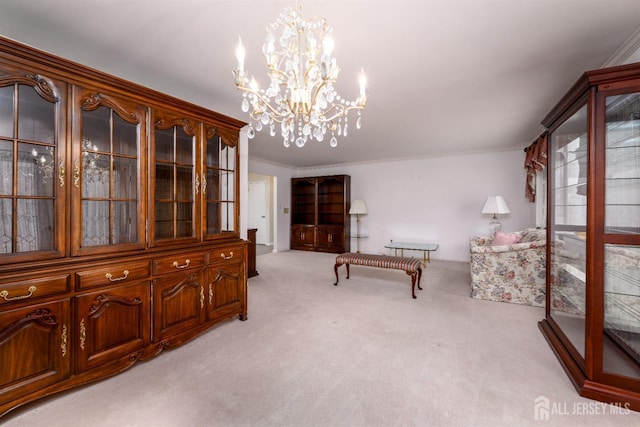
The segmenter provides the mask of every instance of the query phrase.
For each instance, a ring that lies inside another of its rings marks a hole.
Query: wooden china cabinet
[[[291,249],[338,253],[350,252],[350,218],[348,213],[350,205],[350,175],[334,175],[327,176],[292,178],[291,185],[292,196],[290,242]]]
[[[244,321],[247,315],[247,243],[238,236],[239,201],[238,136],[245,123],[0,37],[0,361],[0,416],[22,404],[120,372],[134,364],[187,341],[220,321],[237,316]]]
[[[625,409],[640,411],[640,63],[585,72],[542,122],[548,129],[548,203],[546,316],[540,323],[540,328],[580,395],[612,404]]]

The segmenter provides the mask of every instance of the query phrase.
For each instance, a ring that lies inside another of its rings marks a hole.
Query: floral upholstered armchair
[[[473,298],[543,307],[545,303],[546,251],[546,231],[542,229],[529,229],[512,233],[498,233],[494,236],[477,236],[470,239],[471,294]]]

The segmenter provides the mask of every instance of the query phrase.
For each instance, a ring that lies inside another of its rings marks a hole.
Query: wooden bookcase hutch
[[[580,395],[629,409],[640,410],[640,63],[585,72],[542,122],[548,130],[548,208],[546,312],[540,328]]]
[[[139,360],[149,359],[166,349],[181,345],[223,319],[247,317],[247,244],[239,236],[239,194],[238,145],[239,131],[245,123],[4,38],[0,38],[0,361],[0,415],[27,402],[121,372]]]
[[[350,201],[350,175],[334,175],[312,177],[292,178],[291,185],[291,214],[290,245],[291,249],[325,252],[342,253],[350,251],[350,219],[349,215]]]

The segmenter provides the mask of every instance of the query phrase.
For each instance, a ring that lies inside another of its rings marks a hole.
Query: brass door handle
[[[59,181],[59,185],[61,188],[65,186],[64,185],[66,170],[64,164],[64,160],[61,156],[59,159],[59,176],[58,174]]]
[[[80,178],[80,168],[79,161],[77,158],[74,162],[73,171],[73,185],[77,188],[79,188]]]
[[[67,326],[65,323],[62,328],[61,339],[61,353],[62,357],[65,357],[67,353],[67,337],[68,339],[67,330]]]
[[[206,177],[206,173],[203,172],[202,174],[201,183],[202,194],[206,195],[207,181]]]
[[[83,351],[85,349],[86,333],[86,329],[85,322],[84,318],[82,318],[80,324],[80,346]]]
[[[223,253],[221,253],[221,258],[225,259],[226,260],[232,259],[233,257],[233,251],[231,251],[229,256],[225,256],[225,254]]]

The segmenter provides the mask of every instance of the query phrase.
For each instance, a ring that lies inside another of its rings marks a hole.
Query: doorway
[[[248,194],[248,227],[257,229],[256,234],[257,254],[271,253],[273,249],[275,232],[273,209],[274,203],[274,185],[275,177],[253,173],[249,173]]]

